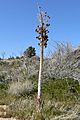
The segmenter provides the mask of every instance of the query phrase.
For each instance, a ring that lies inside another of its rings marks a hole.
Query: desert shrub
[[[37,84],[38,77],[38,73],[37,75],[32,75],[29,77],[29,81],[30,80],[35,83]]]
[[[0,83],[0,90],[4,89],[5,90],[9,89],[8,88],[8,84],[2,83]]]
[[[7,84],[9,82],[9,78],[8,77],[7,78],[8,74],[6,71],[2,71],[1,73],[0,71],[0,83]]]
[[[47,98],[45,99],[55,99],[59,101],[62,101],[75,100],[76,97],[76,100],[79,96],[80,92],[80,87],[79,82],[69,78],[65,79],[61,79],[55,80],[57,79],[53,80],[50,80],[44,83],[43,82],[42,90],[43,96]]]
[[[8,84],[4,83],[0,83],[0,104],[5,104],[6,99],[7,95]]]
[[[12,82],[10,85],[9,90],[8,88],[8,93],[12,94],[13,95],[19,96],[25,94],[29,94],[33,89],[33,85],[31,81],[27,80],[24,82]]]
[[[8,63],[5,61],[0,61],[0,65],[3,66],[1,65],[6,65]]]
[[[10,109],[12,110],[9,110],[13,113],[10,113],[14,116],[16,116],[21,119],[26,119],[24,120],[28,119],[26,120],[33,120],[31,119],[36,120],[45,120],[49,118],[49,119],[54,116],[56,115],[57,116],[63,114],[63,112],[62,112],[56,108],[55,107],[54,105],[49,105],[48,102],[50,102],[46,100],[46,102],[44,104],[45,107],[43,109],[41,113],[38,113],[36,107],[37,103],[36,105],[36,100],[33,98],[28,97],[28,99],[26,96],[26,99],[22,98],[23,99],[19,99],[16,101],[11,105],[10,104]]]
[[[13,117],[16,116],[21,119],[23,120],[28,119],[26,120],[30,120],[31,117],[34,111],[35,113],[36,109],[35,103],[36,104],[34,100],[30,97],[26,97],[24,100],[24,98],[20,98],[17,100],[13,102],[14,103],[10,105],[10,110]]]
[[[4,82],[5,81],[5,77],[2,73],[0,76],[0,82]]]

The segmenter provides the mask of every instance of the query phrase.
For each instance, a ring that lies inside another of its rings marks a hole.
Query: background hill
[[[68,45],[58,44],[57,47],[56,51],[52,54],[51,58],[45,58],[44,60],[43,73],[43,77],[44,79],[53,78],[72,78],[76,80],[80,81],[80,47],[76,48],[75,50],[70,46],[67,44]],[[32,58],[26,56],[26,55],[21,56],[23,57],[19,57],[13,58],[13,57],[8,59],[0,60],[0,81],[12,81],[10,80],[14,81],[17,80],[17,81],[21,80],[25,80],[25,79],[34,75],[38,76],[39,66],[39,57],[35,55],[31,57]]]

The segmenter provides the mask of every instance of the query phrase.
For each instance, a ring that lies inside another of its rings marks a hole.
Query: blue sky
[[[36,35],[35,30],[35,29],[37,25],[37,17],[36,17],[38,12],[37,9],[36,0],[0,0],[0,56],[4,51],[6,54],[6,56],[15,55],[20,55],[24,50],[30,46],[32,46],[36,48],[37,55],[39,52],[38,40],[36,40],[37,33]],[[51,18],[50,23],[51,25],[49,29],[50,33],[49,34],[49,40],[47,50],[46,48],[45,53],[47,53],[52,50],[54,45],[54,41],[61,42],[70,42],[74,46],[80,45],[80,0],[38,0],[40,5],[44,8],[45,12],[46,10],[47,12]]]

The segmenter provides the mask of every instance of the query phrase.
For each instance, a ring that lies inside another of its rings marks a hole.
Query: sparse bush
[[[36,112],[36,101],[33,100],[33,98],[27,97],[25,98],[27,99],[21,99],[21,98],[13,102],[14,103],[10,105],[10,110],[13,117],[16,116],[20,119],[25,120],[31,120],[31,119],[33,112]]]
[[[48,59],[44,61],[44,65],[43,69],[44,67],[43,74],[44,78],[54,78],[52,77],[56,78],[60,78],[61,79],[70,77],[68,78],[72,78],[76,80],[80,80],[80,68],[79,70],[80,62],[80,58],[79,60],[80,53],[79,49],[76,50],[76,54],[75,51],[71,45],[70,44],[58,43],[56,46],[56,48],[51,58]]]
[[[2,89],[7,90],[8,88],[8,84],[2,83],[0,83],[0,90],[4,90]]]
[[[0,77],[0,82],[5,82],[5,75],[1,74]]]
[[[0,106],[2,104],[6,104],[7,98],[6,100],[7,94],[8,84],[4,83],[0,83]],[[8,102],[7,101],[7,103],[8,103]]]
[[[26,81],[22,83],[23,82],[12,82],[10,85],[9,90],[8,88],[8,93],[13,94],[11,95],[21,96],[19,95],[29,94],[33,89],[33,85],[31,81],[27,80]]]

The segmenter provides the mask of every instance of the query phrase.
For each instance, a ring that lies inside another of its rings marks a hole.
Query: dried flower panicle
[[[50,18],[47,14],[47,12],[44,12],[40,10],[39,17],[39,21],[40,21],[38,26],[37,27],[35,31],[39,34],[36,38],[39,40],[40,40],[39,46],[40,45],[42,45],[46,48],[47,47],[48,35],[49,32],[48,27],[51,25],[48,23]],[[41,9],[41,8],[40,7],[40,9]]]

